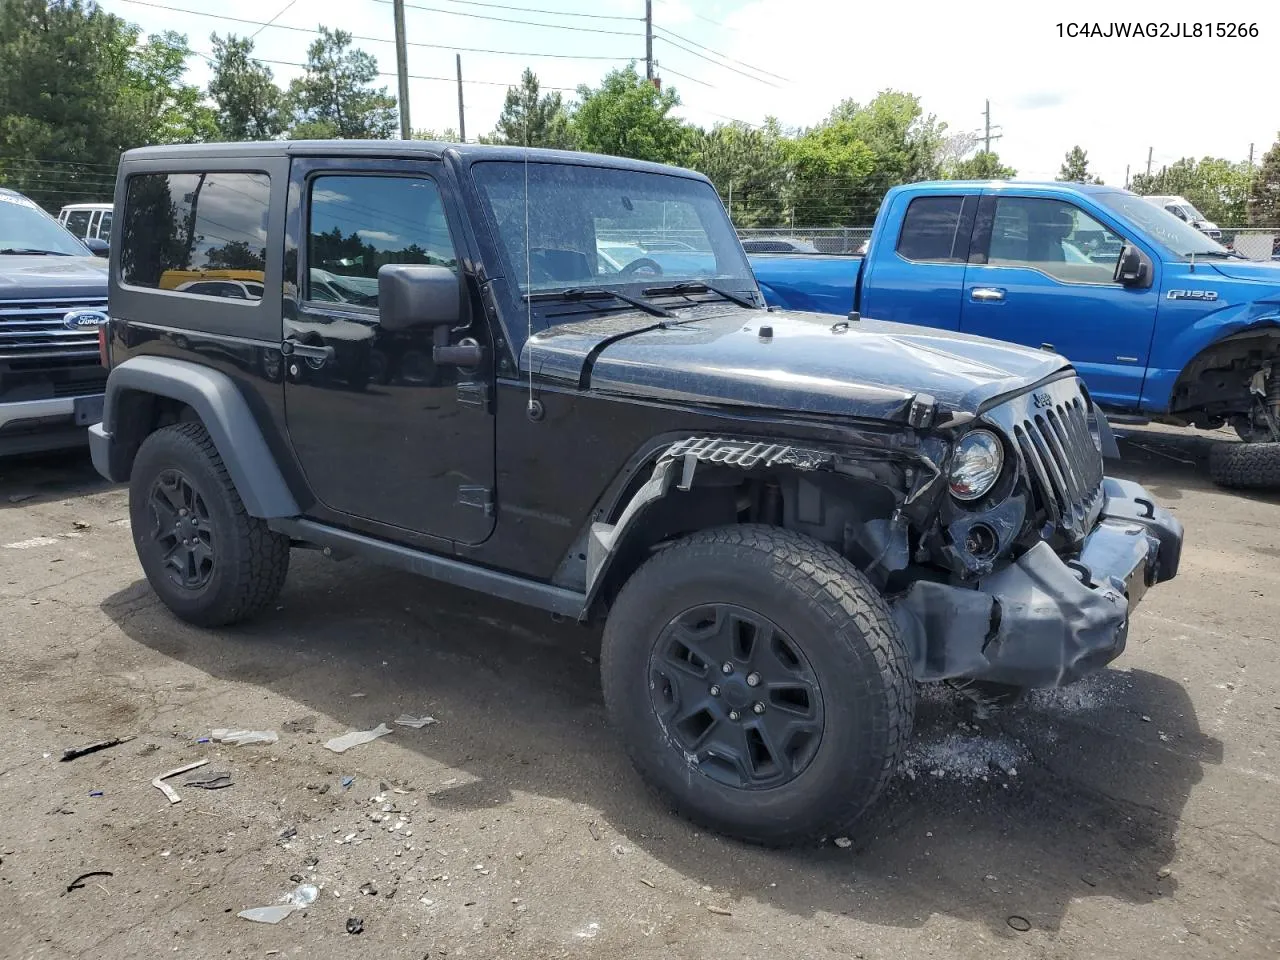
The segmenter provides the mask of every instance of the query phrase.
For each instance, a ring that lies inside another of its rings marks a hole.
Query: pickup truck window
[[[963,262],[967,259],[972,213],[966,218],[964,207],[967,198],[961,195],[915,197],[909,204],[896,248],[899,255],[910,261],[939,262]]]
[[[996,201],[987,262],[993,266],[1023,266],[1038,270],[1066,283],[1108,284],[1113,282],[1115,264],[1124,241],[1082,210],[1069,203],[1050,199],[1019,197],[999,197]]]
[[[1162,208],[1126,190],[1093,194],[1095,200],[1119,216],[1132,221],[1140,228],[1178,257],[1201,256],[1226,256],[1230,253],[1222,246],[1195,228]]]
[[[702,180],[643,171],[572,164],[483,161],[472,165],[474,179],[492,224],[504,271],[521,293],[559,289],[588,284],[594,286],[653,281],[654,276],[680,280],[714,280],[730,290],[755,290],[754,278],[715,189]]]
[[[377,308],[378,299],[378,269],[385,264],[435,264],[457,270],[456,252],[450,235],[439,189],[433,181],[425,178],[372,175],[322,175],[312,180],[309,195],[307,254],[307,286],[304,299],[341,303],[356,307]]]
[[[189,295],[222,296],[232,301],[255,302],[261,298],[267,252],[265,245],[270,183],[267,173],[214,171],[131,175],[127,187],[121,244],[121,279],[125,284]],[[237,283],[204,283],[214,281],[241,281]]]

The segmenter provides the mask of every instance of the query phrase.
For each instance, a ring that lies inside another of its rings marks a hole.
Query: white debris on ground
[[[1073,713],[1095,710],[1112,705],[1129,689],[1132,683],[1132,676],[1126,671],[1107,669],[1090,675],[1067,687],[1036,690],[1027,695],[1027,706],[1035,710],[1059,713]]]
[[[988,780],[995,776],[1001,779],[1017,777],[1017,766],[1025,760],[1026,753],[1015,741],[1004,735],[971,734],[954,730],[938,738],[924,737],[911,744],[899,769],[900,774],[912,780],[922,777],[967,781]]]

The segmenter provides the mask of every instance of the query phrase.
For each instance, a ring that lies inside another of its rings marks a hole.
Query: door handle
[[[287,338],[281,342],[280,350],[283,356],[288,357],[294,356],[328,362],[333,360],[335,356],[335,350],[331,345],[317,346],[304,344],[292,338]]]
[[[1003,301],[1006,293],[1000,288],[978,287],[971,290],[971,299],[975,301],[986,302]]]

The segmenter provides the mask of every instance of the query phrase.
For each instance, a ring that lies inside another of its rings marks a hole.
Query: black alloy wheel
[[[759,613],[732,603],[711,603],[689,608],[670,621],[655,642],[650,661],[650,692],[654,710],[669,735],[671,746],[705,775],[726,786],[742,789],[764,789],[782,786],[802,774],[816,754],[823,734],[825,716],[821,690],[814,669],[800,647],[770,619]]]
[[[189,478],[178,469],[166,469],[156,477],[151,487],[148,503],[153,522],[151,534],[161,553],[163,569],[173,583],[187,590],[196,591],[206,587],[214,574],[216,531],[207,503],[202,495]]]

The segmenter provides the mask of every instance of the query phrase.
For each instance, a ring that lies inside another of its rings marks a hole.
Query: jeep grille
[[[988,416],[1000,426],[1016,447],[1041,516],[1056,527],[1070,540],[1079,541],[1088,532],[1102,507],[1103,468],[1101,455],[1091,433],[1088,420],[1088,403],[1075,379],[1064,379],[1017,397],[990,412]]]

